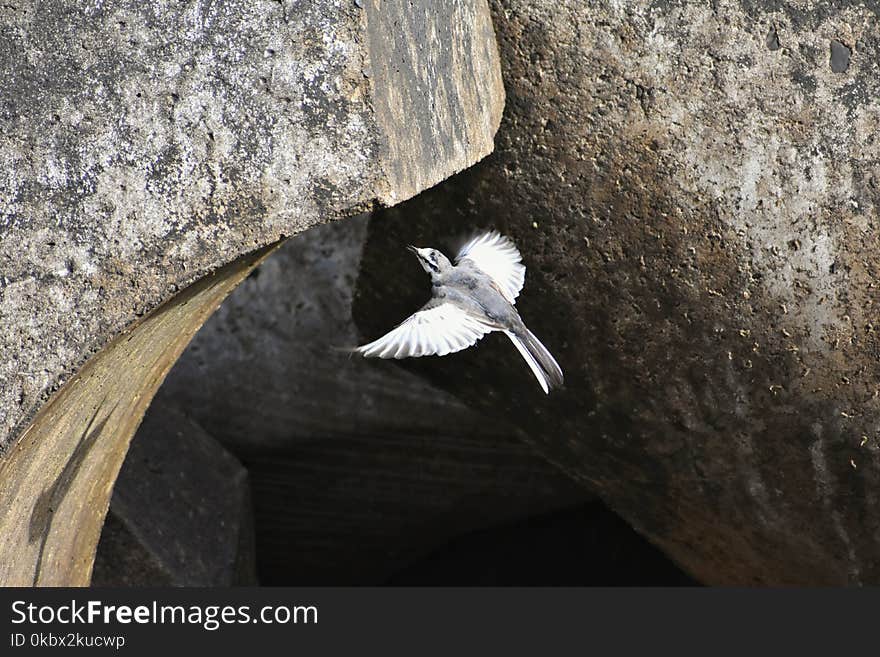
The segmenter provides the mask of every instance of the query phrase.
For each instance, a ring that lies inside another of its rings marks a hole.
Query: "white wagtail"
[[[555,359],[523,322],[514,306],[515,300],[524,284],[525,267],[513,242],[496,231],[475,236],[458,251],[454,265],[437,249],[409,247],[417,256],[423,268],[430,274],[433,288],[432,298],[419,310],[381,338],[355,349],[366,357],[400,358],[450,354],[470,347],[486,334],[495,331],[503,331],[513,343],[531,369],[545,393],[563,383],[563,373]]]

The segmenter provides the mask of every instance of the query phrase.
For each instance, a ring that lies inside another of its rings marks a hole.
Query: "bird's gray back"
[[[491,277],[465,259],[460,263],[445,271],[435,285],[435,296],[444,296],[446,300],[456,304],[479,316],[484,316],[501,327],[510,328],[518,325],[521,320],[513,305],[509,303]]]

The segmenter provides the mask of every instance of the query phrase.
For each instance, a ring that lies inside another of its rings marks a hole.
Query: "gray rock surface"
[[[0,323],[0,519],[0,584],[84,585],[90,580],[94,552],[112,486],[130,439],[154,393],[187,341],[221,301],[284,237],[378,204],[395,203],[471,164],[490,152],[504,97],[485,0],[442,5],[425,0],[280,2],[146,3],[121,0],[93,5],[56,0],[0,6]],[[384,20],[389,14],[405,18],[409,28],[387,31]]]
[[[155,401],[131,444],[113,491],[109,515],[115,521],[106,523],[96,552],[92,585],[159,586],[223,586],[256,584],[255,558],[251,496],[247,470],[215,440],[177,408]]]
[[[488,154],[503,102],[493,33],[484,0],[450,4],[368,0],[360,4],[347,0],[199,3],[117,1],[92,5],[55,0],[7,4],[0,12],[0,272],[0,448],[22,430],[38,406],[89,356],[125,327],[185,286],[237,257],[310,226],[368,207],[404,199]],[[391,16],[407,29],[387,29]]]
[[[403,362],[483,412],[519,424],[551,459],[591,485],[614,509],[700,580],[717,584],[875,584],[880,582],[880,410],[876,290],[880,248],[877,228],[880,100],[880,31],[876,6],[853,2],[674,2],[596,3],[516,0],[492,3],[508,99],[495,153],[478,167],[396,209],[376,213],[365,252],[354,315],[365,335],[375,337],[414,310],[427,294],[427,281],[402,245],[437,245],[441,237],[475,225],[494,225],[518,241],[529,269],[519,306],[526,322],[557,356],[566,373],[567,389],[545,399],[505,338],[491,335],[475,349],[445,358]]]
[[[272,584],[379,584],[409,560],[464,532],[579,503],[593,496],[527,446],[512,425],[480,415],[446,392],[389,363],[355,358],[342,349],[360,343],[350,312],[369,216],[311,228],[287,243],[237,288],[194,338],[158,392],[155,404],[177,403],[246,464],[253,486],[261,581]]]

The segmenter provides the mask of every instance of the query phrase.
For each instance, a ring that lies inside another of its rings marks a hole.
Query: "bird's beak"
[[[407,245],[407,249],[413,253],[417,255],[418,255],[419,249],[416,247],[412,245]]]

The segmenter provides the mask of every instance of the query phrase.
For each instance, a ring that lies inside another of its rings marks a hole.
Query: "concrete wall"
[[[281,239],[318,224],[405,199],[490,153],[504,100],[496,49],[484,0],[443,5],[429,2],[322,0],[315,2],[140,3],[127,0],[92,5],[56,0],[10,4],[0,8],[0,121],[0,418],[0,583],[73,584],[88,582],[94,551],[111,489],[131,437],[153,394],[191,336],[230,291]],[[391,14],[408,29],[387,30],[383,21]]]
[[[718,584],[864,584],[880,582],[880,412],[876,292],[878,267],[877,194],[880,40],[876,5],[853,2],[673,2],[591,3],[512,0],[492,3],[508,101],[493,156],[462,176],[374,219],[365,251],[354,314],[364,334],[375,337],[416,307],[427,293],[426,280],[402,245],[442,245],[442,237],[476,225],[497,227],[519,243],[528,269],[520,306],[525,321],[556,355],[566,373],[566,390],[546,398],[505,338],[491,335],[476,349],[446,358],[403,363],[482,412],[517,424],[548,457],[587,484],[630,522],[700,580]]]

